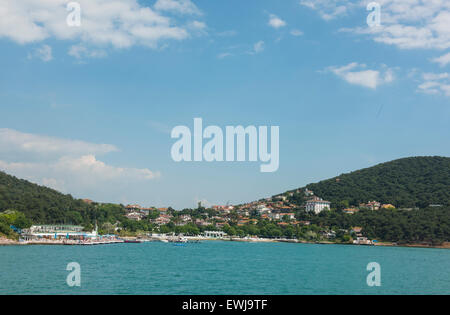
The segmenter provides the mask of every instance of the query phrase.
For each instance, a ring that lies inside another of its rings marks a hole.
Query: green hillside
[[[314,191],[315,195],[332,202],[334,206],[341,206],[347,204],[354,205],[371,200],[392,204],[398,207],[405,207],[409,208],[416,207],[424,208],[432,204],[450,205],[450,158],[444,157],[412,157],[392,161],[346,174],[314,184],[307,185],[308,189]]]
[[[85,226],[90,227],[97,222],[114,221],[111,217],[120,217],[123,213],[122,207],[115,205],[90,205],[69,195],[65,195],[52,189],[34,184],[28,181],[16,178],[0,171],[0,212],[7,210],[16,210],[25,214],[27,218],[32,220],[33,223],[60,223],[79,224]]]

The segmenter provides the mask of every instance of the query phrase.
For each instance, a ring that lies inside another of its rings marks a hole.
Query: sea
[[[206,241],[202,243],[179,246],[169,243],[154,242],[138,244],[122,244],[91,246],[0,246],[0,294],[54,295],[58,294],[71,295],[85,294],[146,295],[269,295],[349,294],[354,295],[415,294],[450,294],[450,250],[442,249],[332,245],[276,243],[259,243],[216,241]]]

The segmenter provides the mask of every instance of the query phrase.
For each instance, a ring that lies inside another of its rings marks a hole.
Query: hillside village
[[[296,212],[302,210],[312,214],[318,215],[322,212],[331,210],[331,202],[314,195],[314,192],[307,189],[298,189],[296,191],[240,205],[217,205],[213,206],[209,209],[203,208],[200,202],[197,209],[204,209],[204,214],[205,218],[199,219],[185,213],[188,210],[183,210],[177,214],[176,211],[170,208],[146,208],[136,204],[124,206],[127,212],[126,217],[131,220],[140,221],[148,218],[151,213],[159,215],[150,221],[159,226],[173,222],[177,226],[182,226],[189,223],[193,223],[199,226],[213,226],[221,228],[226,224],[234,221],[239,226],[243,226],[249,224],[256,224],[261,220],[266,220],[277,223],[279,225],[308,225],[309,222],[296,220]],[[370,201],[365,204],[361,204],[357,207],[343,209],[343,213],[353,214],[365,209],[371,210],[390,209],[395,209],[395,206],[388,204],[382,204],[376,201]],[[299,200],[298,195],[302,195],[303,204],[299,205],[293,200]]]
[[[325,229],[311,226],[311,221],[302,219],[302,213],[312,216],[319,216],[322,212],[331,210],[331,202],[316,196],[314,192],[305,188],[244,204],[238,205],[216,205],[207,209],[200,204],[196,210],[188,209],[177,211],[171,208],[146,208],[136,204],[125,205],[126,217],[131,221],[147,221],[154,225],[156,231],[161,232],[178,231],[190,231],[175,228],[179,227],[194,226],[198,227],[199,231],[214,230],[230,232],[230,230],[235,231],[233,227],[242,228],[265,224],[271,224],[280,227],[282,232],[284,228],[302,228],[306,231],[310,230],[318,235],[323,239],[335,239],[338,233],[331,229]],[[343,209],[343,213],[351,215],[363,210],[396,209],[392,204],[382,204],[376,201],[369,201],[357,207]],[[351,240],[351,235],[357,242],[369,242],[362,234],[362,227],[352,227],[348,229],[340,229],[341,236],[347,235],[346,240]],[[288,235],[274,235],[276,236],[289,236]]]

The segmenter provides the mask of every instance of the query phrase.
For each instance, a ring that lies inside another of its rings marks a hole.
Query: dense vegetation
[[[353,215],[345,214],[339,211],[326,211],[317,216],[304,213],[299,218],[310,220],[312,224],[322,227],[328,227],[336,231],[343,229],[350,229],[356,226],[363,228],[362,234],[370,239],[400,243],[416,243],[439,244],[450,240],[450,207],[435,207],[408,211],[394,210],[381,210],[377,211],[365,210]]]
[[[107,204],[88,204],[69,195],[65,195],[47,187],[40,186],[18,178],[0,172],[0,212],[8,210],[15,210],[25,214],[26,218],[37,224],[65,223],[70,224],[83,225],[88,229],[93,227],[96,221],[100,224],[107,222],[115,223],[119,218],[123,218],[124,210],[123,206]]]
[[[313,191],[318,196],[333,203],[332,207],[342,207],[347,204],[356,206],[370,200],[393,204],[398,208],[424,208],[432,204],[450,205],[450,158],[442,157],[411,157],[385,163],[369,168],[342,175],[331,179],[308,185],[307,188]]]
[[[32,222],[28,219],[26,217],[23,213],[16,211],[6,211],[0,214],[0,236],[5,236],[9,238],[16,238],[19,236],[11,228],[12,225],[16,229],[23,229],[31,227]]]

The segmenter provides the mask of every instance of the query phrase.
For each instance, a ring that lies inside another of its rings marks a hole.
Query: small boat
[[[179,236],[181,237],[175,238],[173,238],[169,240],[169,242],[177,244],[184,244],[188,243],[188,239],[185,237]]]
[[[124,243],[143,243],[143,241],[139,240],[125,240]]]

